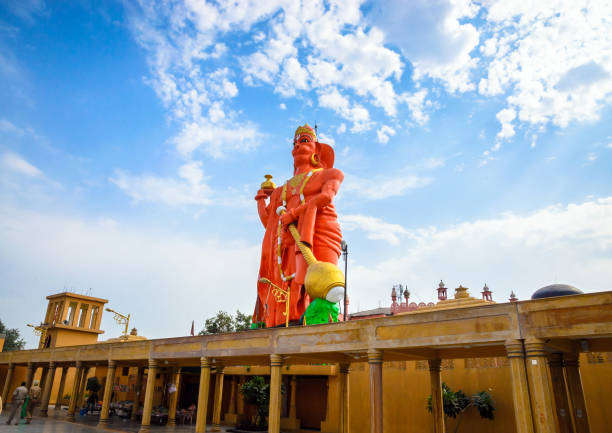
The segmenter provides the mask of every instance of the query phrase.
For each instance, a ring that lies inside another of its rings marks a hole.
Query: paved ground
[[[45,418],[35,416],[29,425],[24,424],[24,420],[21,420],[19,425],[6,425],[10,412],[5,407],[0,417],[0,433],[10,432],[15,433],[83,433],[106,432],[116,432],[137,433],[140,427],[139,423],[127,420],[117,417],[112,417],[107,427],[103,428],[97,428],[98,416],[77,416],[76,422],[70,422],[66,421],[66,410],[61,410],[57,411],[54,409],[49,409],[49,417]],[[196,430],[194,425],[179,425],[172,427],[153,425],[151,427],[151,433],[192,433]],[[222,427],[222,432],[227,432]],[[207,431],[211,428],[207,425]]]

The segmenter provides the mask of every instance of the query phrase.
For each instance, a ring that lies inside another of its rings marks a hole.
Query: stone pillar
[[[381,350],[371,349],[367,352],[368,358],[370,378],[370,433],[383,433],[383,413],[382,390],[382,370],[383,354]]]
[[[270,395],[269,410],[268,433],[280,433],[281,397],[281,377],[282,355],[272,354],[270,356]]]
[[[44,390],[46,380],[48,371],[50,369],[47,367],[42,367],[41,370],[41,377],[39,383],[40,388]]]
[[[59,387],[56,399],[55,409],[60,410],[63,399],[63,395],[67,373],[68,367],[63,365],[62,369],[62,373],[61,374]]]
[[[42,396],[40,411],[40,417],[48,417],[48,409],[50,397],[56,370],[55,363],[51,361],[48,368],[43,391]]]
[[[116,366],[116,362],[113,360],[109,360],[106,380],[102,406],[99,419],[99,424],[102,425],[107,424],[109,420],[109,409],[110,403],[114,382],[114,378]],[[84,382],[86,377],[84,373]]]
[[[564,365],[567,381],[567,385],[570,400],[573,411],[576,433],[589,433],[590,431],[584,395],[580,376],[579,365],[579,359],[578,354],[566,354],[564,358]]]
[[[83,373],[81,378],[77,404],[82,406],[84,402],[85,398],[84,399],[87,384],[87,380],[91,367],[84,367],[83,369]]]
[[[214,397],[213,410],[213,426],[211,430],[213,432],[220,432],[221,417],[222,395],[223,391],[224,371],[224,365],[217,365],[216,370],[216,376]]]
[[[196,423],[195,433],[205,433],[207,411],[208,407],[208,401],[210,382],[210,375],[211,365],[210,358],[206,357],[200,358],[201,364],[201,371],[197,406]]]
[[[238,384],[237,382],[237,378],[234,374],[231,378],[230,395],[228,411],[224,416],[224,422],[231,425],[234,424],[238,424],[237,405],[237,392],[238,392],[237,388]]]
[[[526,364],[531,395],[531,402],[535,431],[537,433],[556,433],[556,423],[551,393],[552,394],[547,367],[547,355],[543,341],[536,338],[530,338],[525,341]]]
[[[238,389],[237,410],[237,414],[240,415],[244,415],[244,411],[245,407],[244,397],[242,395],[239,390],[240,390],[241,386],[245,383],[245,377],[241,375],[238,381]]]
[[[560,433],[573,433],[572,423],[570,413],[563,369],[563,355],[560,353],[554,353],[549,355],[548,360],[551,382],[555,404],[557,412],[557,417]]]
[[[138,413],[140,406],[140,401],[142,385],[142,381],[144,373],[144,367],[138,367],[137,373],[136,386],[136,395],[133,406],[131,416],[131,420],[137,420]]]
[[[338,433],[349,433],[349,390],[348,373],[349,375],[350,364],[340,364],[339,367],[339,407],[339,422]],[[292,400],[294,397],[292,394]]]
[[[177,390],[169,396],[168,426],[176,425],[176,411],[179,393],[180,386],[181,372],[181,368],[175,368],[172,373],[172,380]]]
[[[148,367],[148,371],[145,395],[141,424],[140,428],[139,433],[146,433],[150,431],[150,427],[151,415],[153,403],[153,398],[155,383],[157,371],[157,359],[149,359]]]
[[[510,366],[512,381],[512,388],[516,429],[517,433],[533,433],[534,431],[529,391],[529,387],[527,378],[523,345],[522,340],[510,340],[505,343]]]
[[[297,415],[296,406],[296,399],[297,383],[297,379],[295,375],[292,375],[290,384],[291,392],[290,396],[289,417],[291,419],[296,419]]]
[[[3,404],[6,405],[12,379],[14,371],[15,366],[13,363],[9,363],[6,379],[4,385],[1,396]]]
[[[28,362],[27,366],[26,375],[26,386],[29,390],[32,385],[34,374],[34,365],[32,362]]]
[[[80,380],[83,370],[81,361],[76,361],[76,369],[74,377],[71,395],[69,405],[67,417],[68,420],[73,421],[75,420],[75,411],[78,398],[79,388],[80,384]]]
[[[441,359],[432,359],[428,360],[430,375],[430,387],[432,399],[433,429],[434,433],[445,433],[445,423],[443,405],[443,398],[441,382]]]

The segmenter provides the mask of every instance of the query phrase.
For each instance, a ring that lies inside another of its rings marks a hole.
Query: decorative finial
[[[440,280],[439,287],[440,288],[444,288],[445,286],[442,280]]]

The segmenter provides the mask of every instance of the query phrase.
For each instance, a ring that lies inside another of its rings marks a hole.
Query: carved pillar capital
[[[345,375],[349,373],[350,369],[350,363],[340,363],[339,366],[339,370],[340,374],[344,374]]]
[[[200,360],[200,364],[201,368],[208,368],[210,369],[212,364],[211,363],[211,359],[208,357],[201,357]]]
[[[506,340],[505,345],[508,358],[524,358],[525,354],[522,340],[517,339],[513,340]]]
[[[579,354],[575,353],[570,353],[572,354],[565,354],[563,358],[563,365],[566,367],[579,367]]]
[[[550,368],[558,368],[563,366],[563,354],[558,352],[554,353],[549,354],[548,359],[548,364]]]
[[[114,360],[109,360],[108,363],[108,368],[112,368],[112,369],[116,368],[116,361]]]
[[[158,360],[156,359],[151,358],[148,360],[148,364],[149,368],[156,368],[158,365]]]
[[[371,364],[382,364],[383,360],[383,354],[382,350],[376,349],[370,349],[367,351],[368,363]]]
[[[77,360],[75,364],[75,367],[78,368],[82,368],[83,365],[82,362],[83,361]]]
[[[282,366],[283,359],[282,355],[275,354],[271,354],[270,357],[270,363],[271,367],[278,367]]]
[[[441,359],[431,359],[429,360],[428,361],[429,371],[433,372],[437,372],[441,371],[441,363],[442,363]]]
[[[526,357],[530,358],[541,357],[547,357],[548,355],[545,349],[545,344],[543,340],[536,338],[528,338],[524,344]]]

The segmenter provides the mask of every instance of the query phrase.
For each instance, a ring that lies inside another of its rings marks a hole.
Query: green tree
[[[234,322],[233,317],[229,314],[223,311],[218,311],[215,317],[206,319],[204,329],[199,332],[199,335],[213,334],[224,333],[228,333],[233,332],[234,328]]]
[[[21,338],[19,330],[16,328],[8,329],[0,319],[0,334],[5,334],[5,340],[4,344],[3,351],[13,351],[20,350],[24,349],[25,345],[25,341]]]
[[[204,327],[198,334],[199,335],[236,332],[250,329],[251,321],[251,316],[244,314],[237,310],[235,317],[228,313],[223,311],[218,311],[215,317],[206,319]]]
[[[453,418],[458,418],[453,432],[457,433],[464,414],[470,407],[475,407],[478,411],[481,418],[493,420],[495,408],[493,398],[487,391],[482,391],[473,395],[468,397],[460,390],[455,392],[445,383],[442,384],[443,404],[443,410],[446,417]],[[432,413],[432,398],[430,394],[427,403],[427,409]]]
[[[247,314],[241,313],[240,310],[237,310],[236,315],[234,321],[235,326],[235,330],[236,332],[249,330],[251,327],[252,316]]]
[[[257,409],[256,425],[265,429],[267,425],[266,423],[266,419],[269,409],[270,392],[269,385],[265,383],[264,378],[260,376],[254,376],[243,384],[240,389],[240,393],[244,396],[246,402],[255,405]]]

